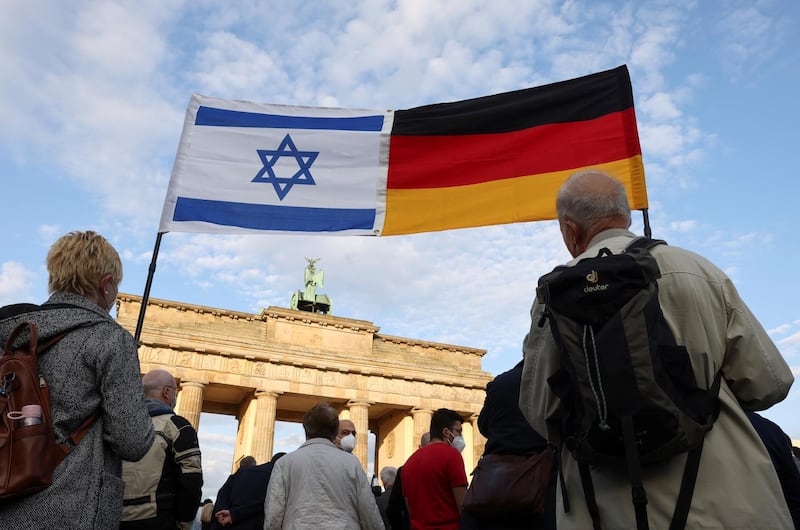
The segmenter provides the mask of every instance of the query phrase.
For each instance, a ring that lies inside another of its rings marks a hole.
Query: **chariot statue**
[[[320,258],[305,258],[308,263],[304,273],[304,289],[293,292],[290,308],[303,311],[324,314],[330,313],[332,306],[332,300],[326,294],[316,294],[317,287],[324,287],[324,271],[316,269],[316,263],[320,261]]]

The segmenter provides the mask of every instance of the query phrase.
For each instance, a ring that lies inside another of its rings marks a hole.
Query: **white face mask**
[[[456,449],[460,452],[462,452],[466,446],[466,443],[463,437],[459,435],[454,438],[450,444],[450,445]]]
[[[350,434],[340,439],[340,445],[342,449],[350,453],[354,450],[356,443],[356,439],[354,435]]]

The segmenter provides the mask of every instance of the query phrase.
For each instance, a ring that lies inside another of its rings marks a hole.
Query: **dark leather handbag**
[[[482,456],[472,474],[473,478],[463,502],[463,509],[473,515],[480,516],[513,513],[543,513],[544,503],[553,464],[553,451],[549,448],[530,456],[490,454]]]

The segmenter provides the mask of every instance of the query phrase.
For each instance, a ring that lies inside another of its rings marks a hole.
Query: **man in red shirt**
[[[403,491],[409,511],[412,530],[438,529],[443,530],[458,530],[462,503],[467,487],[467,479],[463,459],[460,453],[466,445],[462,436],[462,417],[454,411],[442,408],[434,412],[431,419],[430,430],[431,440],[429,444],[418,449],[402,467],[401,474]]]

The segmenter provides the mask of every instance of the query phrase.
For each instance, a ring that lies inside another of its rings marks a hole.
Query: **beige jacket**
[[[722,370],[723,378],[720,391],[721,412],[713,428],[706,437],[687,526],[696,529],[792,528],[792,523],[776,474],[766,451],[742,409],[763,410],[785,398],[793,381],[789,367],[763,328],[741,299],[731,281],[722,271],[700,256],[676,247],[660,245],[651,250],[661,270],[659,300],[666,318],[679,344],[687,346],[699,385],[708,388],[718,370]],[[555,423],[545,421],[555,416],[559,400],[549,389],[547,378],[559,368],[559,356],[548,325],[539,328],[538,323],[543,308],[536,300],[531,311],[532,325],[524,344],[525,359],[519,406],[535,430],[546,435],[551,442],[558,443],[559,433]],[[668,528],[677,497],[686,456],[681,455],[664,464],[644,470],[644,484],[648,499],[648,519],[652,530]],[[627,471],[591,471],[603,529],[636,528]],[[584,497],[576,462],[565,449],[562,460],[571,508],[570,513],[564,514],[560,489],[556,511],[559,530],[592,528]],[[615,229],[602,232],[593,239],[585,253],[568,264],[573,264],[582,258],[596,256],[600,248],[607,247],[615,253],[622,251],[635,235],[628,231]]]

